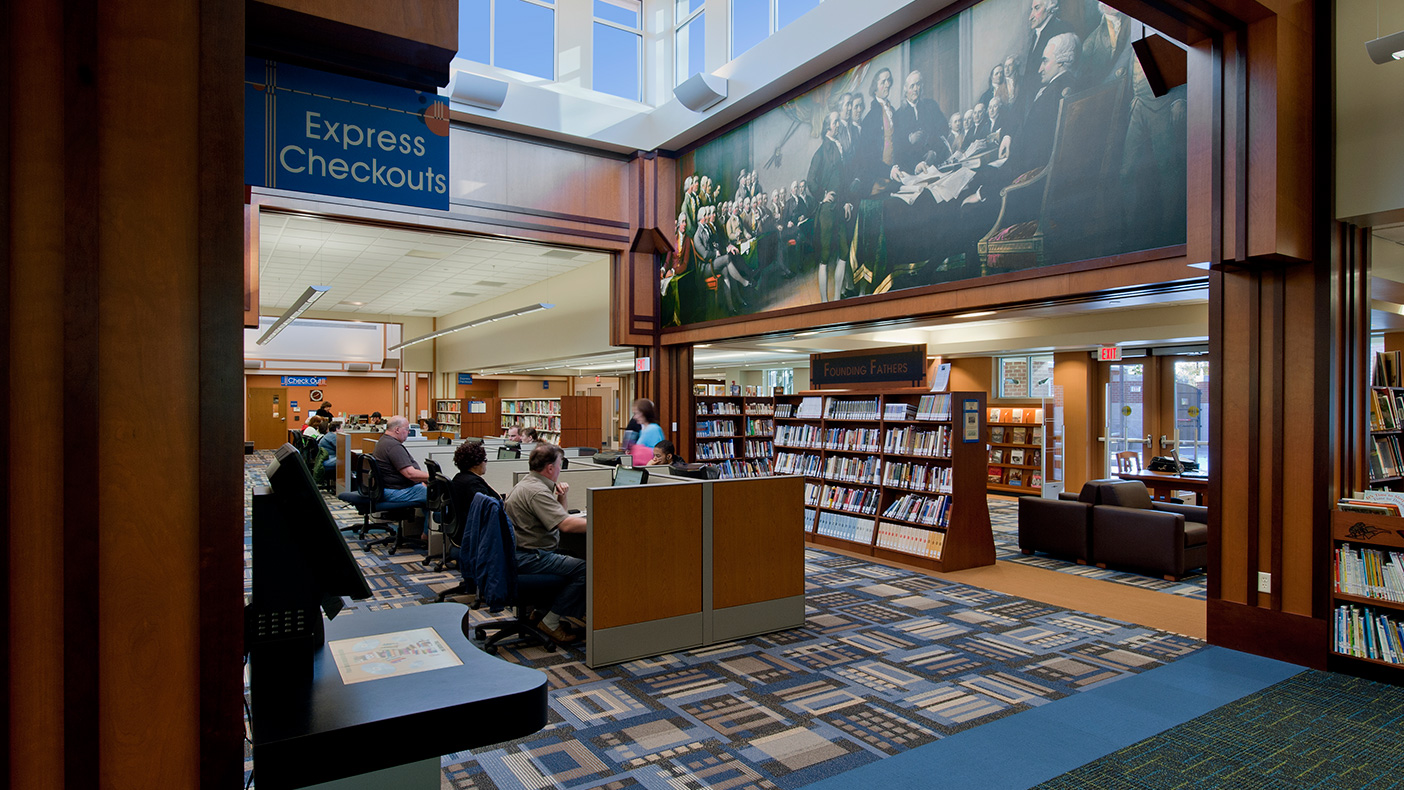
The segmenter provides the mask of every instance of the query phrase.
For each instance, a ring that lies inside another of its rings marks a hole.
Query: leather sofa
[[[1111,479],[1088,481],[1078,493],[1061,492],[1057,500],[1032,497],[1019,497],[1019,546],[1022,553],[1029,555],[1039,552],[1074,560],[1080,564],[1092,562],[1092,509],[1100,500],[1100,485],[1117,481]]]

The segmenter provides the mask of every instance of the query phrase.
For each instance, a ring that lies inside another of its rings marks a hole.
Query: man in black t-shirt
[[[382,482],[383,492],[380,502],[406,506],[424,506],[427,500],[427,485],[428,475],[412,457],[403,444],[409,433],[409,423],[406,417],[397,415],[390,417],[385,431],[377,443],[372,455],[376,461]]]

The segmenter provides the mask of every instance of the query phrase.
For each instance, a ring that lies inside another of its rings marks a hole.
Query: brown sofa
[[[1022,553],[1029,555],[1038,552],[1075,560],[1080,564],[1092,562],[1092,509],[1100,500],[1101,485],[1116,480],[1095,480],[1087,482],[1078,493],[1062,492],[1057,500],[1034,497],[1020,497],[1018,522],[1019,530],[1019,546]]]
[[[1139,481],[1117,481],[1101,485],[1098,504],[1093,507],[1091,538],[1096,564],[1100,567],[1123,568],[1152,573],[1175,582],[1190,570],[1206,566],[1208,557],[1208,511],[1206,507],[1152,501],[1145,485]]]

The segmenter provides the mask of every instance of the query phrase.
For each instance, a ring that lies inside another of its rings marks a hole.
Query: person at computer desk
[[[520,434],[522,442],[536,443],[540,441],[537,431],[534,428],[528,427],[521,430]]]
[[[678,454],[674,445],[670,440],[665,439],[658,442],[653,449],[653,457],[649,465],[662,466],[668,466],[674,468],[687,468],[687,462]]]
[[[428,417],[422,417],[418,421],[421,431],[438,431],[439,427],[436,421]]]
[[[507,442],[520,442],[522,439],[520,426],[514,425],[508,426],[503,437]]]
[[[315,413],[316,415],[322,417],[326,421],[330,421],[334,419],[335,415],[331,410],[333,405],[328,401],[323,401]]]
[[[428,473],[420,467],[403,444],[409,433],[409,420],[404,416],[394,415],[386,423],[386,427],[372,454],[377,463],[382,481],[383,492],[381,501],[405,506],[423,506],[427,500],[427,487]],[[426,532],[430,513],[426,510]]]
[[[369,424],[373,429],[382,430],[386,427],[386,422],[383,418],[380,412],[376,411],[370,415]]]
[[[456,501],[465,509],[470,506],[475,495],[481,493],[500,501],[503,497],[491,487],[483,477],[487,468],[487,455],[483,445],[479,442],[463,442],[454,452],[454,464],[460,471],[451,481]]]
[[[323,419],[315,414],[308,418],[306,426],[302,430],[303,435],[315,439],[319,439],[323,434]]]
[[[636,466],[648,465],[653,457],[653,448],[664,439],[664,433],[658,423],[656,407],[652,401],[646,398],[641,398],[634,401],[632,417],[640,426],[638,439],[629,450]]]
[[[567,483],[558,481],[565,455],[559,446],[542,443],[533,448],[528,461],[529,475],[511,490],[504,501],[504,508],[514,528],[517,550],[518,574],[550,574],[566,577],[566,583],[540,622],[543,632],[558,642],[571,642],[576,638],[562,629],[561,617],[583,618],[585,609],[584,600],[586,567],[584,560],[557,553],[561,533],[584,533],[587,523],[584,516],[568,514],[566,506]]]
[[[327,426],[327,430],[318,441],[319,451],[324,451],[326,455],[322,463],[323,474],[333,474],[335,470],[337,434],[343,425],[339,422],[333,421]]]

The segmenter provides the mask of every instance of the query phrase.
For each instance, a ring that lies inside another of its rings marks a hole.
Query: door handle
[[[1160,443],[1159,445],[1162,450],[1167,448],[1171,446],[1171,442],[1168,440],[1167,435],[1163,434],[1160,438]]]

